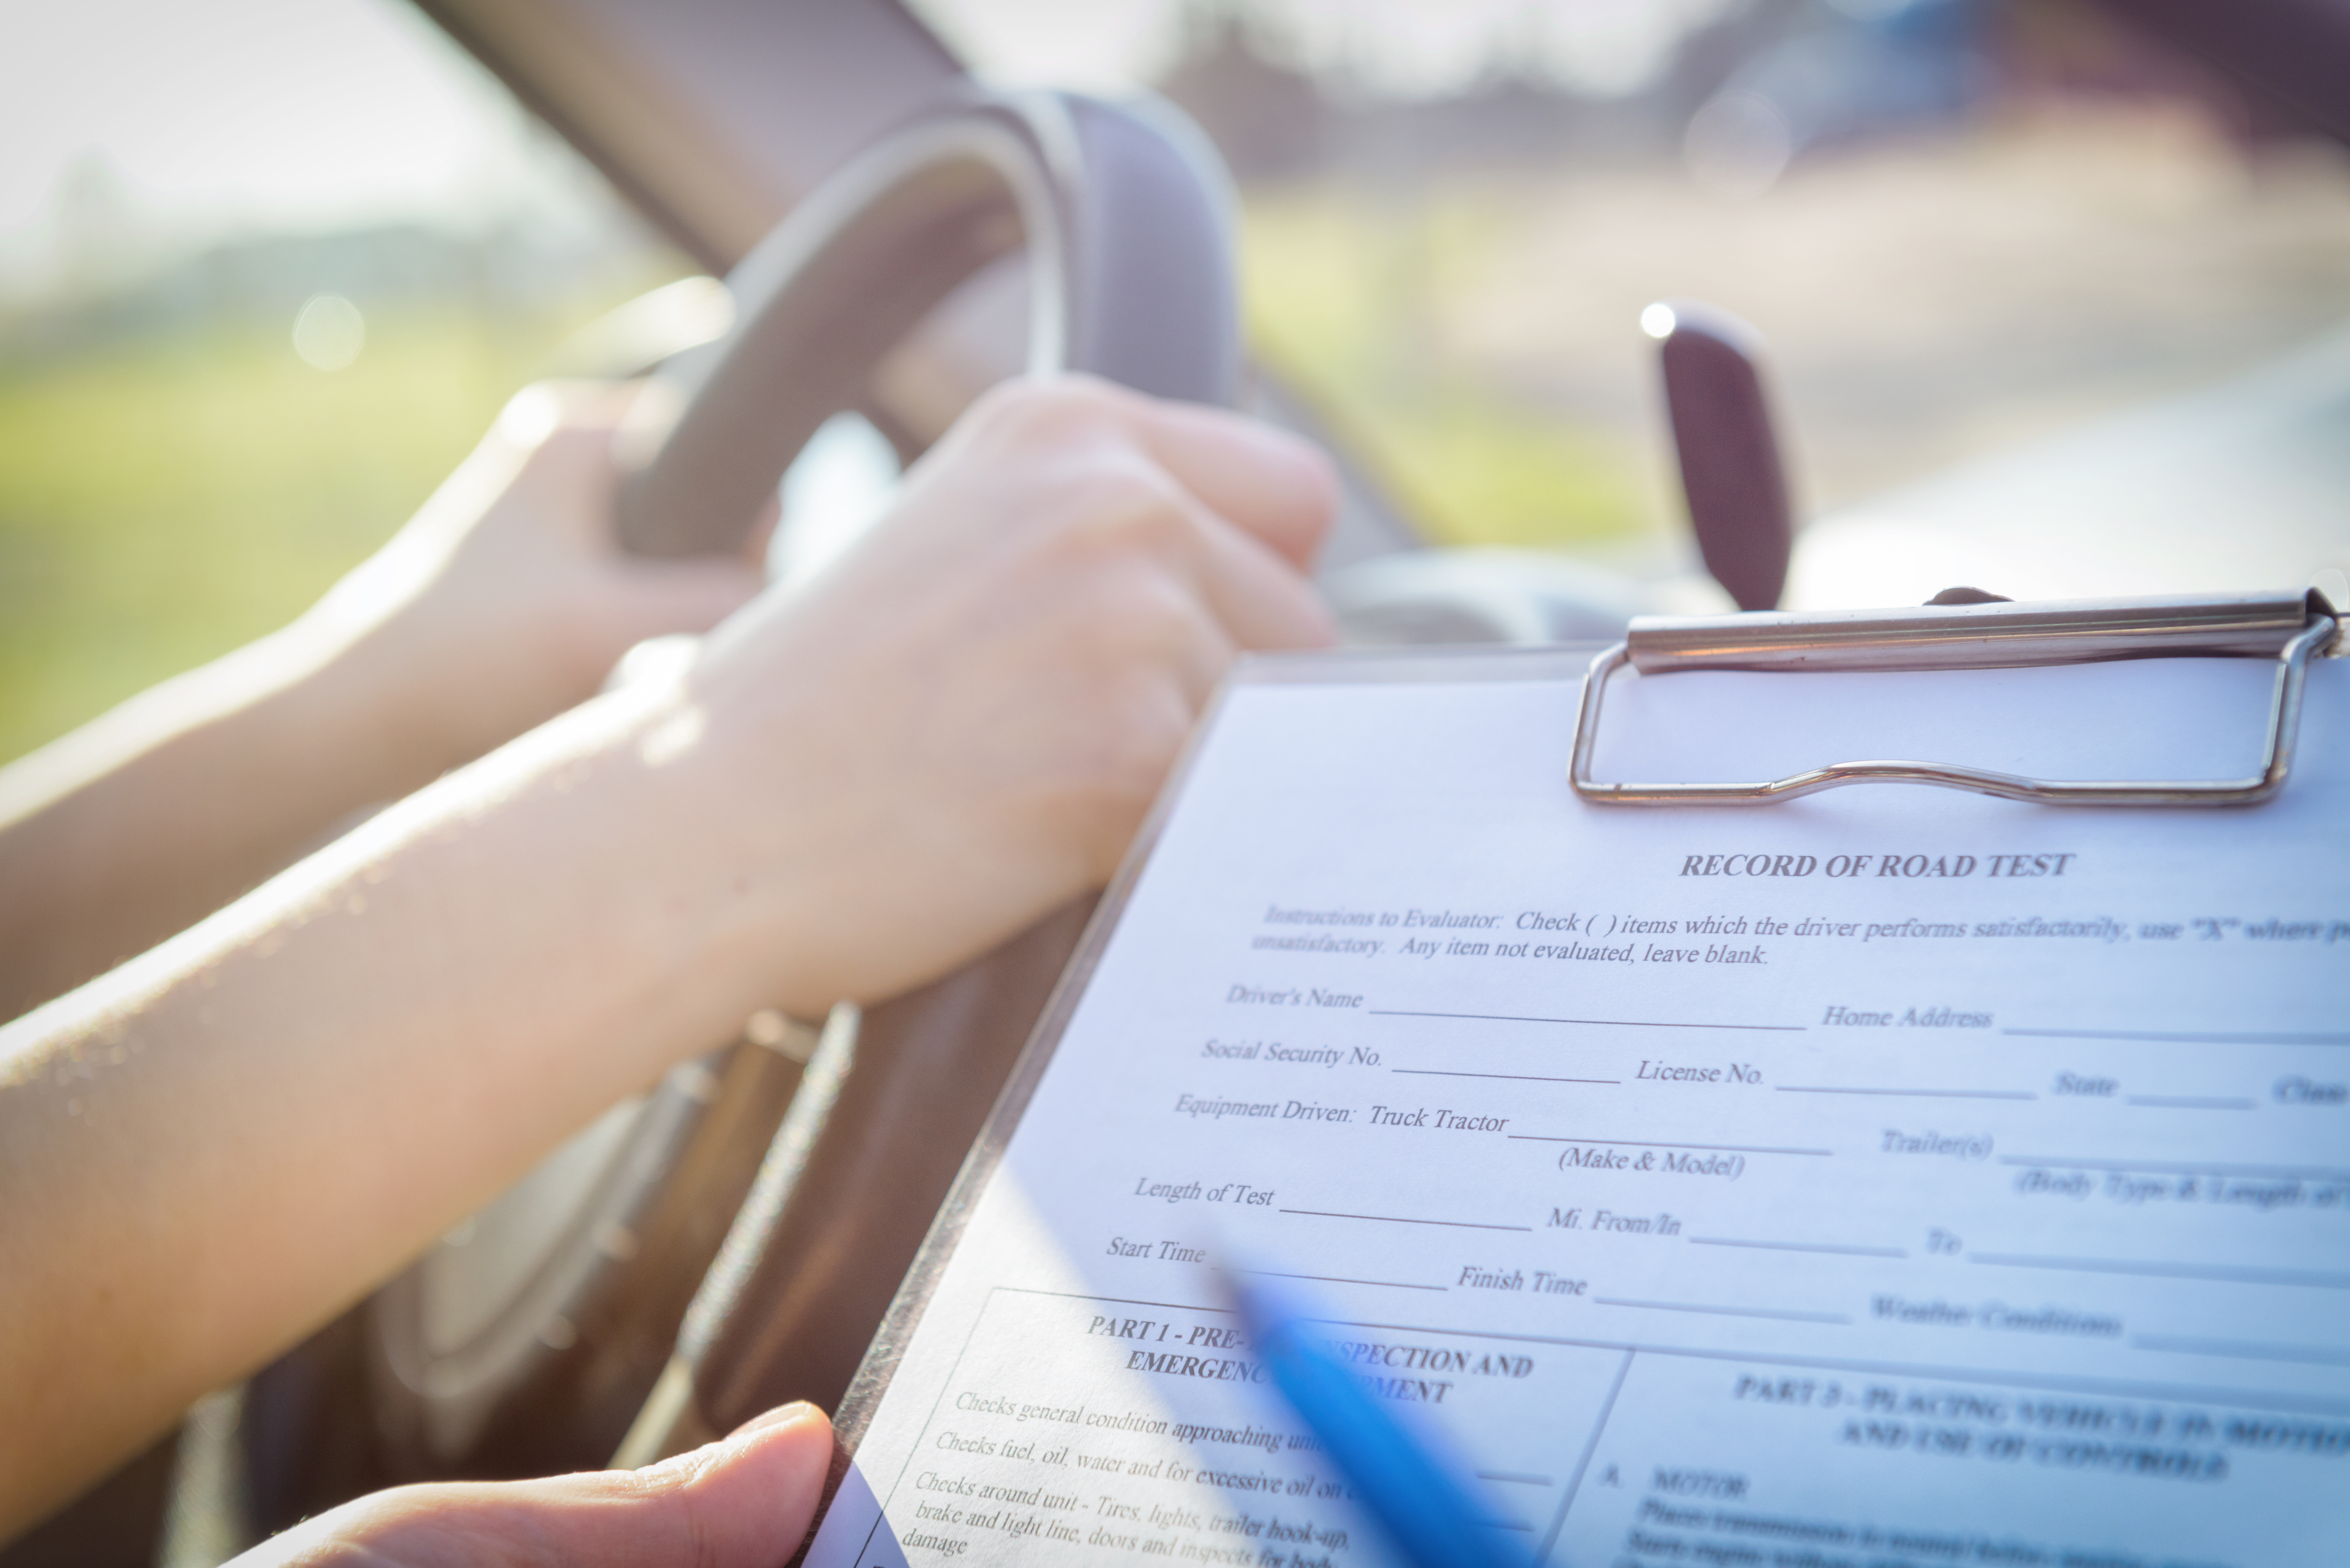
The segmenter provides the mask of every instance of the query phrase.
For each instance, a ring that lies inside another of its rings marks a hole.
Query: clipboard
[[[1347,654],[1250,660],[1234,676],[1198,732],[1104,898],[925,1241],[835,1419],[844,1460],[853,1460],[888,1396],[941,1282],[1097,972],[1232,691],[1243,688],[1369,680],[1383,682],[1564,681],[1579,675],[1569,767],[1558,798],[1607,807],[1775,804],[1851,784],[1899,783],[1954,788],[2018,802],[2064,806],[2256,806],[2275,797],[2290,780],[2310,664],[2340,651],[2335,611],[2314,592],[2035,604],[1966,602],[1894,611],[1641,619],[1614,647],[1362,655],[1348,674]],[[1604,781],[1594,774],[1610,682],[1697,670],[1805,672],[2004,669],[2142,659],[2212,657],[2272,663],[2258,768],[2248,777],[2049,780],[1945,763],[1866,760],[1827,763],[1756,783]],[[846,1473],[854,1487],[868,1484],[844,1462],[826,1491],[828,1510]],[[2344,1407],[2343,1444],[2350,1448],[2350,1404]]]
[[[1584,679],[1571,784],[1586,803],[1626,805],[1763,805],[1858,783],[1911,783],[1956,788],[2034,804],[2098,805],[2253,805],[2274,796],[2290,773],[2308,664],[2340,639],[2335,611],[2320,593],[2252,594],[2018,604],[2007,601],[1937,604],[1915,609],[1803,614],[1769,612],[1729,618],[1645,618],[1634,622],[1626,639],[1600,655]],[[2135,658],[2198,657],[2270,658],[2277,667],[2260,765],[2251,776],[2237,780],[2047,781],[1944,763],[1884,761],[1839,762],[1773,781],[1746,784],[1600,783],[1590,774],[1609,679],[1627,666],[1646,678],[1694,670],[1903,671],[2040,666]]]

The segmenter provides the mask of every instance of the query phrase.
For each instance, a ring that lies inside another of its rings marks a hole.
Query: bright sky
[[[500,88],[418,15],[394,0],[0,0],[0,266],[20,276],[47,259],[47,225],[69,171],[101,158],[139,224],[193,240],[231,228],[326,229],[408,217],[465,223],[548,183],[548,154]]]
[[[577,202],[586,188],[577,164],[555,150],[489,77],[401,0],[0,0],[0,292],[41,286],[59,264],[54,221],[62,187],[97,167],[127,213],[133,237],[167,247],[197,244],[234,229],[326,229],[404,219],[472,223],[530,201]],[[910,0],[956,50],[995,78],[1118,91],[1149,81],[1181,57],[1189,16],[1246,13],[1260,39],[1302,67],[1408,97],[1461,89],[1502,67],[1600,92],[1635,88],[1662,63],[1682,31],[1725,10],[1733,0]]]
[[[1188,15],[1246,15],[1260,39],[1288,61],[1326,78],[1347,78],[1376,91],[1407,97],[1434,96],[1471,88],[1501,67],[1600,95],[1635,90],[1651,79],[1684,33],[1731,10],[1736,0],[909,0],[962,56],[991,77],[1022,83],[1115,89],[1149,81],[1180,57]]]

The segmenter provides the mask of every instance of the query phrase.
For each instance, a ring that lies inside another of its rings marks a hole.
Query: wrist
[[[732,1039],[762,1009],[821,1019],[838,996],[804,960],[823,909],[814,888],[779,865],[774,819],[792,813],[764,780],[745,779],[742,757],[720,742],[710,713],[678,681],[655,679],[598,696],[465,768],[447,783],[476,805],[507,819],[498,836],[533,840],[543,881],[518,903],[538,906],[562,932],[563,961],[582,981],[562,1005],[579,1009],[566,1033],[577,1041],[595,1037],[641,1076]],[[452,814],[436,806],[428,815],[445,822]]]
[[[285,704],[317,744],[333,746],[348,765],[352,784],[371,802],[398,798],[472,759],[484,748],[466,745],[453,713],[463,709],[448,672],[441,670],[390,621],[358,627],[327,612],[332,604],[324,603],[284,631]]]

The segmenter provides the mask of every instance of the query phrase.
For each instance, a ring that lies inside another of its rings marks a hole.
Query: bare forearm
[[[62,742],[0,771],[0,1019],[19,1013],[84,981],[213,912],[317,846],[354,814],[424,784],[443,762],[419,726],[405,723],[385,680],[361,653],[298,626],[140,696]]]
[[[712,863],[649,846],[642,835],[693,812],[694,758],[650,766],[635,742],[647,720],[640,701],[597,704],[430,790],[153,952],[0,1033],[0,1537],[164,1423],[198,1393],[243,1373],[344,1305],[602,1107],[723,1035],[755,1005],[756,966],[743,964],[723,916],[680,921],[680,908],[715,911]]]
[[[143,695],[54,746],[0,771],[0,1020],[61,992],[193,922],[291,862],[359,811],[405,794],[593,694],[625,649],[650,636],[706,628],[751,596],[758,576],[739,561],[633,562],[621,559],[608,534],[608,431],[623,402],[613,388],[532,388],[404,530],[288,629]]]
[[[363,1291],[602,1107],[769,1004],[801,1012],[895,994],[981,952],[1108,873],[1232,649],[1315,643],[1327,623],[1301,575],[1329,516],[1329,476],[1309,452],[1229,419],[1068,380],[995,393],[915,471],[889,522],[808,587],[767,595],[712,636],[679,684],[600,699],[420,793],[163,947],[0,1031],[0,1536],[164,1422],[189,1397],[251,1366]],[[609,650],[592,645],[576,664],[600,676]],[[426,689],[461,684],[447,666]]]

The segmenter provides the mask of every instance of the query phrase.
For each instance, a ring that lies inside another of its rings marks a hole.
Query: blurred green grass
[[[1630,452],[1566,416],[1512,399],[1473,376],[1446,344],[1445,305],[1477,286],[1475,270],[1497,247],[1511,244],[1517,210],[1503,191],[1462,183],[1438,192],[1390,196],[1329,185],[1252,196],[1243,251],[1252,347],[1305,393],[1439,543],[1566,549],[1634,533],[1647,525]]]
[[[366,349],[350,368],[322,373],[296,357],[286,324],[234,323],[0,362],[0,761],[24,754],[145,688],[285,624],[397,529],[463,455],[504,403],[578,326],[668,274],[520,314],[466,300],[368,308]],[[1445,348],[1440,317],[1513,221],[1509,203],[1472,189],[1405,199],[1327,185],[1251,193],[1243,255],[1253,347],[1310,399],[1437,542],[1569,548],[1638,530],[1643,520],[1627,455],[1590,431],[1479,383]]]
[[[551,349],[592,307],[515,317],[454,305],[369,310],[366,350],[346,369],[322,373],[298,359],[282,326],[234,325],[96,347],[69,357],[0,363],[0,760],[29,752],[147,686],[286,624],[398,527],[474,443],[506,398],[542,369]]]

